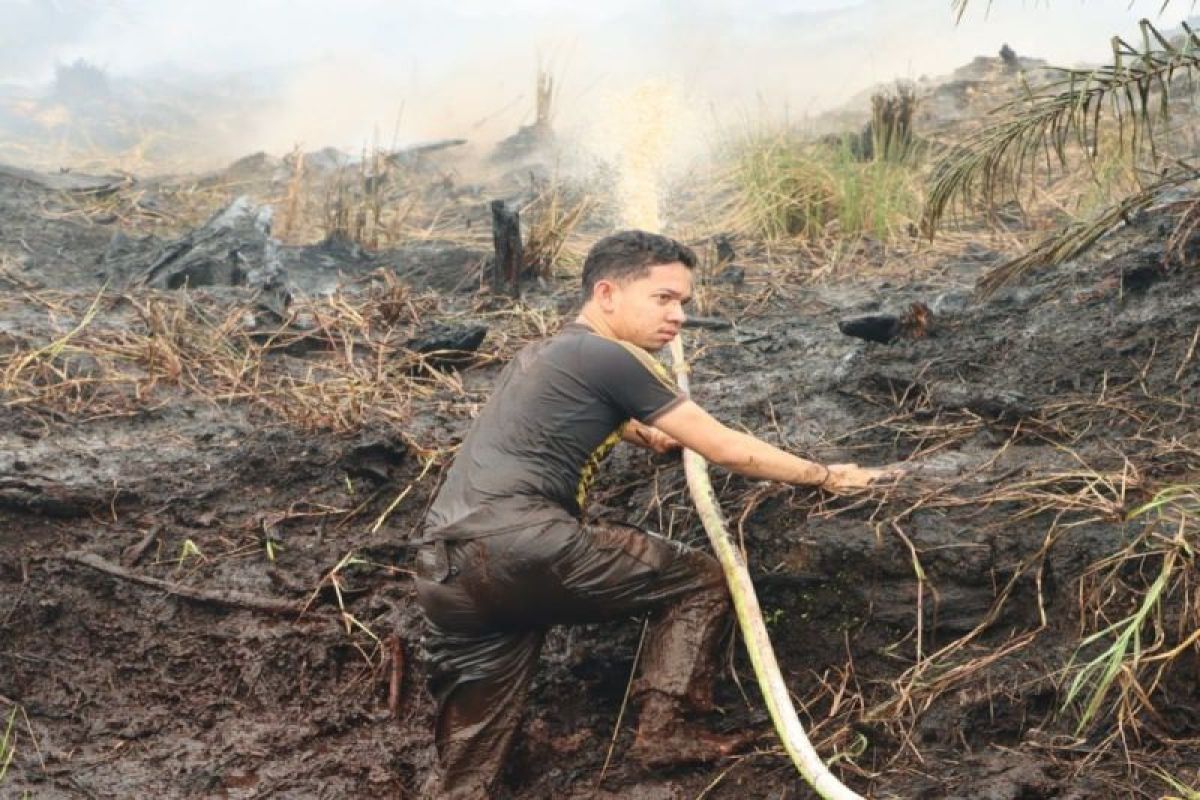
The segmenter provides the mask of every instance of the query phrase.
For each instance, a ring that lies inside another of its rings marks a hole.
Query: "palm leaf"
[[[997,266],[981,277],[976,286],[976,294],[980,299],[985,298],[1000,288],[1013,283],[1029,271],[1039,266],[1058,264],[1075,257],[1090,247],[1109,232],[1126,223],[1135,215],[1159,199],[1165,191],[1197,179],[1200,175],[1197,169],[1182,164],[1170,173],[1089,219],[1073,223],[1053,233],[1023,255]]]
[[[969,208],[979,199],[991,207],[1000,197],[1016,196],[1024,179],[1035,178],[1043,161],[1049,169],[1055,161],[1066,167],[1073,143],[1091,163],[1099,153],[1101,127],[1116,125],[1118,146],[1135,156],[1147,155],[1156,162],[1159,156],[1156,134],[1169,118],[1171,81],[1178,75],[1192,76],[1200,72],[1200,37],[1184,22],[1185,38],[1181,46],[1168,41],[1146,20],[1141,21],[1143,44],[1138,49],[1116,36],[1113,40],[1113,63],[1093,70],[1059,69],[1062,77],[1024,98],[1001,107],[998,112],[1009,112],[1009,118],[975,133],[935,165],[922,221],[923,231],[932,238],[947,213],[957,204]]]

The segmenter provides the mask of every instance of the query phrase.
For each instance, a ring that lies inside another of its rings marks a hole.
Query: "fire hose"
[[[708,476],[706,460],[696,452],[685,449],[683,457],[689,491],[716,556],[721,564],[733,601],[735,612],[756,677],[771,719],[785,749],[803,778],[824,800],[862,800],[861,796],[847,787],[832,774],[811,743],[798,717],[777,662],[745,560],[729,534]],[[676,383],[685,394],[689,393],[688,374],[680,333],[670,344]]]

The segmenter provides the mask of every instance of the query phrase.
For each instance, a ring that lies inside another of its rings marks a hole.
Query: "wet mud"
[[[1063,712],[1065,666],[1079,640],[1079,578],[1139,530],[1125,515],[1161,484],[1189,481],[1199,468],[1195,337],[1200,328],[1200,274],[1190,268],[1142,269],[1161,262],[1163,239],[1157,220],[1144,218],[1073,264],[1035,274],[983,301],[971,291],[990,261],[969,250],[932,271],[819,286],[747,260],[742,284],[708,286],[704,314],[733,321],[728,329],[687,331],[695,397],[721,419],[818,460],[907,464],[910,477],[885,493],[846,499],[715,473],[713,479],[734,532],[744,543],[778,656],[816,742],[852,787],[873,797],[1033,799],[1111,797],[1159,793],[1112,748],[1099,756]],[[425,243],[381,258],[312,247],[283,252],[282,265],[299,292],[318,293],[338,272],[350,307],[372,295],[368,277],[381,269],[428,304],[400,335],[407,342],[430,322],[449,320],[488,328],[477,356],[463,369],[400,370],[411,382],[403,416],[360,411],[352,425],[325,426],[242,396],[215,398],[180,378],[102,405],[10,387],[0,413],[0,700],[17,746],[0,797],[418,797],[433,757],[420,616],[413,602],[407,548],[453,447],[504,361],[521,343],[563,320],[577,292],[568,278],[528,289],[521,314],[474,291],[484,254]],[[777,745],[740,646],[731,642],[711,728],[760,732],[757,749],[725,762],[651,773],[625,758],[636,714],[618,717],[641,631],[635,620],[552,633],[499,798],[811,798]],[[0,277],[0,356],[31,352],[62,338],[91,308],[103,283],[112,230],[80,217],[54,218],[61,195],[0,177],[0,242],[8,267]],[[676,459],[618,451],[597,485],[592,513],[616,515],[695,543],[704,542]],[[183,289],[109,288],[88,324],[98,330],[141,330],[136,300],[187,297],[210,318],[241,312],[250,336],[283,324],[248,285]],[[1135,749],[1183,781],[1196,778],[1193,742],[1200,733],[1200,684],[1194,663],[1169,686],[1171,702]],[[929,329],[886,346],[842,336],[838,319],[906,309],[919,300],[933,312]],[[268,358],[299,376],[341,356],[324,341],[269,351]],[[58,375],[103,377],[106,365],[64,348]]]

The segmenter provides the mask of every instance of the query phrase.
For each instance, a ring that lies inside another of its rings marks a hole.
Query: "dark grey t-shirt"
[[[523,348],[500,376],[493,394],[471,427],[426,518],[426,533],[449,538],[513,528],[547,516],[579,516],[600,462],[619,440],[623,426],[631,417],[647,424],[685,399],[660,364],[641,348],[599,335],[581,323],[569,323],[557,335]]]

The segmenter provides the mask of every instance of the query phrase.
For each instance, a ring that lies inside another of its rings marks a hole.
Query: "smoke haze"
[[[556,3],[549,0],[447,0],[443,2],[220,0],[163,3],[145,0],[0,0],[0,85],[33,87],[53,79],[55,66],[82,59],[101,68],[110,79],[179,87],[244,105],[207,143],[217,159],[262,149],[279,154],[302,142],[307,149],[330,145],[355,150],[372,141],[402,144],[449,136],[491,142],[532,121],[534,77],[540,63],[557,81],[556,123],[568,129],[593,124],[606,98],[651,79],[675,85],[697,119],[723,125],[762,118],[799,120],[837,106],[875,83],[945,73],[979,55],[995,55],[1004,42],[1020,53],[1063,65],[1105,60],[1114,33],[1135,41],[1137,19],[1148,15],[1160,28],[1173,28],[1189,9],[1176,2],[1159,18],[1159,0],[1056,0],[1032,2],[973,0],[961,24],[955,24],[948,0],[662,0],[655,2]]]

